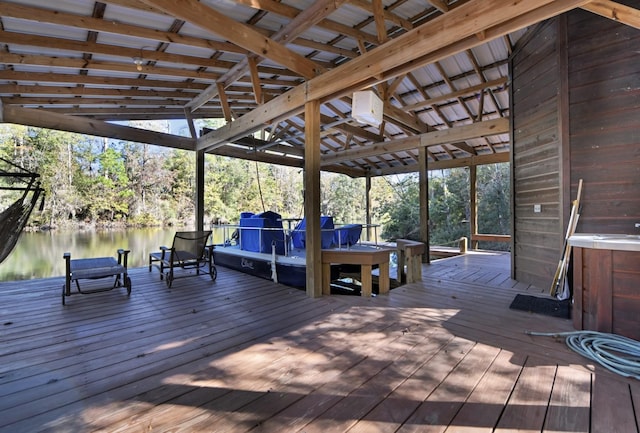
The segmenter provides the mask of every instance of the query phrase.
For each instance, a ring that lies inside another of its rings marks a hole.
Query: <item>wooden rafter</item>
[[[255,54],[269,58],[275,62],[288,68],[304,77],[309,78],[316,76],[318,72],[316,64],[282,45],[264,36],[251,27],[233,20],[202,3],[192,2],[185,0],[141,0],[142,2],[200,27],[215,34],[221,34],[224,38],[245,49]]]
[[[236,0],[237,3],[250,7],[268,11],[284,17],[292,19],[299,15],[302,10],[278,1],[270,0]],[[327,19],[323,19],[318,22],[318,27],[340,34],[355,38],[359,38],[374,44],[378,42],[375,36],[352,27]]]
[[[298,35],[308,28],[312,26],[339,7],[342,1],[333,1],[323,0],[317,2],[311,7],[301,12],[285,26],[271,36],[272,41],[287,43],[295,40]],[[254,70],[257,71],[257,66],[264,58],[254,54],[248,56],[244,61],[240,62],[223,75],[220,80],[226,88],[245,74],[248,68],[252,74],[252,81],[255,89],[256,76],[254,76]],[[207,100],[215,96],[218,88],[213,86],[203,92],[196,100],[192,101],[189,105],[192,109],[196,109]],[[316,65],[318,74],[324,70],[320,65]],[[257,96],[260,92],[256,93],[256,102],[261,103],[262,99]]]
[[[325,156],[322,162],[331,163],[335,163],[357,158],[382,154],[416,149],[420,147],[428,147],[490,135],[503,134],[509,132],[509,123],[507,119],[502,118],[443,130],[434,131],[419,135],[389,142],[378,143],[361,148],[355,148]]]
[[[405,110],[412,111],[437,104],[442,102],[447,101],[476,93],[483,90],[497,87],[506,84],[508,78],[504,77],[498,79],[472,86],[449,93],[441,96],[430,98],[424,101],[409,105],[404,107]]]
[[[640,29],[640,10],[609,0],[595,0],[583,6],[584,9],[610,19],[617,21],[635,28]]]
[[[4,31],[0,31],[0,43],[32,46],[83,53],[99,54],[111,56],[124,57],[131,59],[135,57],[141,57],[147,61],[161,61],[179,64],[203,66],[214,68],[225,69],[233,66],[233,63],[200,57],[178,54],[172,54],[154,50],[142,50],[135,48],[129,48],[86,41],[76,41],[48,36],[26,35],[19,33]],[[129,68],[135,70],[132,61]]]
[[[384,10],[384,6],[381,0],[372,0],[372,10],[376,27],[376,30],[379,44],[382,44],[387,41],[388,37],[386,27]]]
[[[379,51],[373,50],[309,81],[303,88],[297,87],[264,105],[262,110],[255,110],[248,115],[199,139],[198,148],[208,149],[231,138],[236,134],[245,135],[259,124],[268,123],[272,118],[285,117],[301,111],[307,99],[331,99],[349,93],[355,88],[359,88],[389,79],[407,72],[397,67],[428,56],[442,58],[466,48],[465,44],[472,44],[468,38],[475,38],[475,32],[490,27],[497,37],[538,21],[543,17],[547,18],[585,4],[587,0],[566,0],[560,3],[547,0],[526,0],[506,5],[498,0],[474,0],[452,10],[445,15],[439,17],[415,30],[406,33],[385,44],[385,48]],[[441,31],[446,22],[447,32]]]
[[[387,8],[382,8],[382,15],[383,19],[391,22],[407,30],[410,30],[414,27],[410,20],[405,19],[393,13]],[[371,11],[372,4],[365,0],[349,0],[349,3],[353,5],[358,7],[363,10],[369,12]]]
[[[2,121],[52,129],[57,129],[85,134],[152,144],[189,150],[195,150],[195,139],[183,137],[119,125],[108,124],[100,121],[85,119],[32,109],[12,106],[2,106]]]
[[[131,36],[163,43],[173,43],[234,53],[247,54],[248,51],[234,44],[226,42],[194,37],[173,32],[161,31],[105,19],[86,16],[9,3],[0,3],[0,16],[5,16],[27,20],[56,24],[99,32],[104,32],[116,34],[127,34]]]

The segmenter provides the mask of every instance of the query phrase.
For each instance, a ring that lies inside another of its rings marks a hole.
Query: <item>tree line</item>
[[[195,152],[24,126],[4,125],[0,137],[0,156],[40,175],[46,198],[42,212],[33,212],[30,224],[34,227],[109,227],[176,226],[193,224],[195,211]],[[241,211],[261,212],[269,210],[280,213],[284,218],[300,218],[304,212],[303,171],[299,169],[213,155],[205,155],[205,224],[219,221],[236,223]],[[419,189],[417,175],[372,177],[370,196],[373,223],[382,225],[381,238],[388,241],[398,238],[419,239]],[[431,244],[446,244],[469,234],[469,176],[467,168],[429,172],[429,203]],[[478,166],[479,228],[480,233],[508,234],[510,230],[509,177],[508,164]],[[321,213],[332,216],[337,223],[360,223],[365,221],[365,179],[323,172],[321,176]],[[167,132],[167,125],[146,124],[141,126]],[[8,206],[6,198],[0,198],[2,207]]]

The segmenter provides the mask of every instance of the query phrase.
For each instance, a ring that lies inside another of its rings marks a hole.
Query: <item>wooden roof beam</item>
[[[90,60],[90,61],[80,58],[65,58],[36,55],[23,55],[0,52],[0,64],[16,64],[77,69],[83,69],[126,72],[134,72],[135,68],[133,64],[117,62],[109,62]],[[178,68],[171,68],[143,65],[141,73],[159,75],[215,81],[220,75],[211,72]]]
[[[638,29],[640,29],[640,10],[609,0],[595,0],[583,6],[582,8],[591,12]]]
[[[162,98],[187,99],[191,96],[189,93],[180,91],[165,91],[109,88],[79,87],[27,85],[0,85],[0,94],[24,94],[50,95],[101,96],[137,97],[154,98]]]
[[[171,16],[170,15],[161,10],[151,6],[144,3],[140,0],[100,0],[101,2],[109,4],[115,4],[124,7],[128,8],[142,11],[152,13]]]
[[[385,20],[389,21],[407,30],[411,30],[413,28],[413,24],[408,20],[401,17],[393,13],[387,9],[383,7],[381,13],[381,17]],[[372,4],[365,0],[348,0],[350,4],[368,12],[371,11]],[[375,0],[374,2],[373,2],[375,7]]]
[[[248,51],[232,43],[204,39],[167,31],[163,31],[107,20],[57,11],[8,3],[0,3],[0,16],[56,24],[93,31],[120,34],[152,40],[163,43],[173,43],[209,49],[219,51],[247,54]],[[101,3],[109,3],[107,0]]]
[[[226,122],[230,122],[234,119],[228,102],[225,90],[221,83],[218,83],[218,94],[220,101],[221,107],[223,111]]]
[[[427,0],[430,4],[440,11],[440,12],[445,13],[449,11],[449,7],[448,6],[444,0]]]
[[[335,10],[341,5],[343,0],[332,2],[328,0],[317,1],[312,7],[311,7],[299,13],[285,26],[271,36],[271,40],[278,42],[289,42],[295,39],[297,36]],[[252,78],[255,93],[256,82],[256,78],[253,74],[253,69],[257,70],[257,64],[261,62],[264,57],[257,55],[249,55],[246,59],[240,62],[233,67],[218,80],[223,83],[223,87],[227,87],[244,75],[245,75],[248,68],[252,73]],[[212,86],[206,90],[197,98],[188,105],[192,111],[196,109],[208,100],[216,96],[219,87]],[[317,65],[317,73],[323,72],[324,68]],[[263,99],[258,97],[259,92],[256,95],[256,101],[261,104]],[[306,78],[312,78],[308,76],[303,76]]]
[[[419,135],[406,138],[382,142],[338,152],[331,155],[325,155],[322,159],[323,164],[333,164],[362,158],[372,156],[416,149],[420,147],[428,147],[466,140],[480,137],[501,134],[505,134],[509,132],[509,120],[504,118],[495,119],[447,129],[434,131]]]
[[[387,41],[388,37],[386,27],[384,11],[384,5],[381,0],[372,0],[372,10],[375,22],[375,25],[379,44],[383,44]]]
[[[174,106],[166,107],[118,107],[117,109],[111,108],[89,108],[85,107],[75,108],[47,108],[42,110],[47,112],[70,116],[83,116],[89,119],[106,121],[153,120],[168,120],[180,118],[185,118],[184,107]],[[192,114],[192,118],[196,119],[217,118],[223,118],[223,114],[221,110],[217,108],[209,109],[208,107]],[[240,112],[241,115],[249,110]]]
[[[96,120],[54,113],[45,110],[31,109],[13,106],[2,106],[2,122],[13,123],[57,130],[130,141],[188,150],[195,150],[195,139],[109,123]]]
[[[4,104],[11,105],[35,105],[42,106],[65,105],[81,106],[82,105],[108,105],[121,107],[126,106],[184,106],[184,101],[176,99],[156,99],[142,98],[136,99],[128,98],[95,98],[73,97],[52,98],[50,97],[29,97],[14,96],[10,97],[1,97]]]
[[[145,4],[162,10],[178,18],[218,35],[235,44],[253,53],[267,58],[288,68],[306,78],[316,76],[319,72],[315,63],[269,38],[264,36],[252,27],[238,22],[211,8],[202,3],[185,0],[140,0]]]
[[[285,17],[292,19],[299,15],[301,10],[278,1],[270,0],[235,0],[235,2],[253,8],[264,10]],[[377,40],[376,36],[370,34],[340,23],[327,19],[322,19],[317,24],[318,27],[334,32],[340,35],[346,35],[355,39],[362,39],[373,44],[377,44]],[[340,0],[340,4],[344,1]]]
[[[81,53],[98,54],[123,57],[131,59],[135,57],[142,57],[144,61],[159,61],[213,68],[226,69],[233,66],[232,62],[187,55],[167,53],[161,51],[151,50],[141,50],[137,48],[129,48],[85,41],[78,41],[48,36],[28,35],[5,31],[0,31],[0,43],[41,47],[59,50],[64,50]],[[135,71],[135,66],[131,60],[129,71]],[[85,60],[85,64],[90,63]]]
[[[503,152],[499,153],[473,156],[465,158],[460,158],[443,160],[439,160],[431,153],[427,152],[431,159],[428,163],[428,171],[436,170],[467,167],[499,163],[506,163],[510,161],[510,152]],[[381,176],[405,173],[413,173],[418,171],[418,165],[410,165],[403,167],[390,167],[371,171],[371,176]]]

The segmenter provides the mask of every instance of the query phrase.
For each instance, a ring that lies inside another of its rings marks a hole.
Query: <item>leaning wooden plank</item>
[[[636,420],[637,425],[640,425],[640,382],[636,380],[629,382],[632,399],[632,403]]]
[[[579,180],[577,195],[576,199],[572,203],[572,208],[563,246],[562,254],[551,285],[550,292],[550,296],[556,296],[562,289],[564,285],[564,278],[566,275],[566,270],[568,266],[568,262],[570,255],[570,251],[571,247],[569,243],[569,237],[573,235],[577,226],[577,222],[579,217],[579,210],[582,190],[583,180]]]

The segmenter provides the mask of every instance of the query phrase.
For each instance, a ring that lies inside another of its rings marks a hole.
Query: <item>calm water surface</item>
[[[9,281],[64,276],[65,270],[65,262],[62,255],[66,252],[71,252],[71,259],[80,258],[109,256],[117,257],[117,249],[121,248],[130,250],[128,267],[148,266],[148,256],[150,252],[159,250],[159,246],[163,245],[170,246],[176,229],[128,229],[126,230],[91,231],[60,231],[56,230],[48,232],[22,233],[14,250],[0,265],[0,281]],[[180,230],[191,230],[186,228]]]

